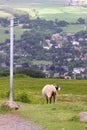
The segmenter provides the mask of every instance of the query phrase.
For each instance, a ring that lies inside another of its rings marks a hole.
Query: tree
[[[69,23],[63,20],[60,21],[56,24],[60,27],[64,27],[68,25]]]
[[[85,24],[85,19],[81,18],[80,18],[77,20],[79,24]]]
[[[34,78],[45,78],[45,75],[42,71],[33,69],[31,68],[18,68],[20,69],[15,69],[15,74],[24,74]]]

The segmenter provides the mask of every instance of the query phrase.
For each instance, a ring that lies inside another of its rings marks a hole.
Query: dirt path
[[[41,127],[33,125],[32,123],[20,117],[15,114],[8,114],[4,115],[0,114],[0,130],[42,130]]]
[[[42,130],[42,128],[38,126],[36,126],[30,122],[22,118],[15,114],[4,114],[6,115],[0,114],[0,130]],[[80,121],[83,121],[87,122],[87,112],[83,112],[79,114]]]

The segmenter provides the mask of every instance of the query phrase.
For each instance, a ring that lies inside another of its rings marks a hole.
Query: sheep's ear
[[[55,84],[54,87],[55,85],[56,90],[60,91],[60,89],[61,89],[59,85]]]
[[[58,88],[59,92],[61,89],[60,85]]]

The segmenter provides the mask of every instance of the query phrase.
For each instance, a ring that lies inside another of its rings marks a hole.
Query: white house
[[[77,41],[72,41],[72,45],[79,45],[79,42]]]
[[[75,68],[73,69],[73,73],[80,74],[80,73],[85,71],[85,68],[79,67],[80,68]]]

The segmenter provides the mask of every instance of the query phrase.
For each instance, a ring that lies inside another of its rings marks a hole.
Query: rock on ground
[[[85,112],[81,112],[79,115],[80,121],[87,122],[87,111]]]
[[[1,104],[1,105],[9,108],[10,109],[16,109],[14,110],[19,109],[20,106],[13,101],[7,101]]]

